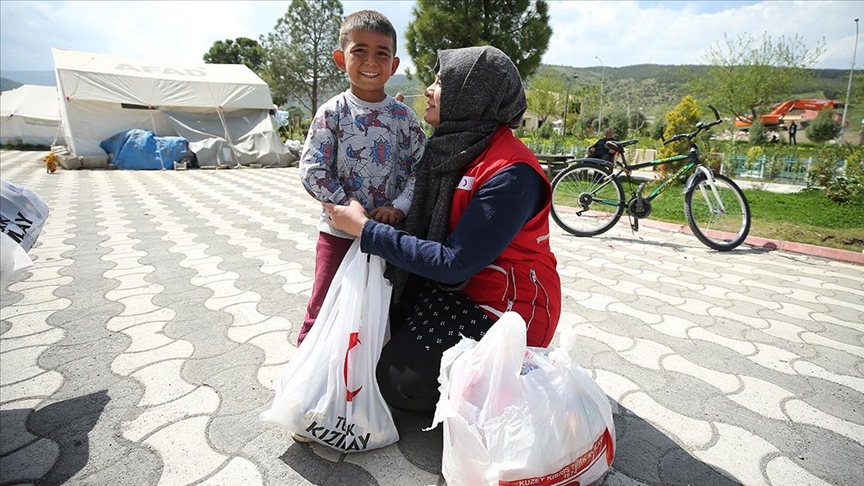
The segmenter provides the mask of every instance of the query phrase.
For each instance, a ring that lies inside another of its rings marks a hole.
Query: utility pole
[[[565,108],[564,112],[563,121],[562,133],[566,138],[567,132],[567,117],[569,110],[569,94],[572,83],[573,80],[578,78],[579,76],[574,74],[570,80],[568,80],[568,84],[565,99]]]
[[[605,65],[602,59],[598,56],[594,57],[599,60],[601,64],[601,76],[600,95],[600,99],[598,119],[598,134],[602,130],[601,126],[602,122],[603,97],[603,88],[605,77]]]
[[[845,128],[846,118],[849,100],[854,69],[857,52],[858,38],[858,26],[859,18],[854,18],[856,31],[855,43],[849,77],[845,102],[841,120],[840,135],[838,140],[840,145],[843,145],[845,134]]]

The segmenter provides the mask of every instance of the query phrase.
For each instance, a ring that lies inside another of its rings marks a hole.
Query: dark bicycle
[[[552,217],[561,228],[574,235],[582,237],[596,236],[609,230],[617,223],[626,209],[633,230],[638,232],[638,221],[648,217],[652,210],[651,202],[673,183],[692,171],[684,186],[684,213],[688,225],[699,241],[711,248],[720,251],[732,250],[745,241],[751,225],[751,217],[749,205],[743,192],[731,179],[714,171],[702,162],[695,139],[701,133],[722,122],[716,108],[708,104],[717,119],[708,123],[699,122],[692,133],[678,134],[667,140],[661,139],[665,145],[680,140],[688,140],[690,147],[688,153],[632,165],[627,164],[623,148],[636,144],[637,140],[607,142],[606,147],[620,154],[615,162],[590,158],[578,159],[553,179]],[[665,165],[682,160],[687,161],[679,170],[659,181],[659,185],[647,195],[643,194],[646,183],[641,183],[634,189],[631,172],[640,169]],[[621,179],[627,180],[630,191],[630,198],[625,200]]]

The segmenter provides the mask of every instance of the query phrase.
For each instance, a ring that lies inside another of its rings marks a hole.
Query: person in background
[[[795,121],[793,121],[788,130],[789,130],[789,142],[794,145],[797,145],[796,137],[798,126]]]
[[[438,379],[442,353],[465,336],[478,340],[506,310],[519,313],[527,324],[527,345],[548,347],[555,332],[561,312],[561,285],[550,243],[551,186],[534,154],[511,131],[519,126],[527,105],[523,85],[515,64],[498,48],[486,46],[439,51],[435,82],[426,89],[427,107],[424,118],[434,128],[418,171],[414,202],[404,231],[374,220],[357,200],[345,205],[325,204],[334,227],[361,238],[361,251],[380,256],[394,266],[388,273],[393,285],[392,337],[384,347],[377,368],[378,384],[385,399],[392,407],[419,412],[434,411],[439,396]]]
[[[402,92],[398,92],[395,96],[396,101],[403,102],[404,104],[404,95]]]
[[[606,141],[615,140],[615,133],[614,129],[610,127],[605,129],[604,133],[604,137],[600,139],[588,148],[588,156],[594,158],[605,160],[612,162],[617,152],[606,147]]]

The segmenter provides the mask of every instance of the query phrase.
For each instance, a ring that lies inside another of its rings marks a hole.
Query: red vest
[[[546,182],[545,205],[542,211],[526,223],[507,248],[488,266],[472,277],[464,291],[476,304],[493,308],[500,313],[509,310],[519,313],[528,324],[527,345],[547,347],[552,339],[561,313],[561,292],[560,279],[556,269],[557,261],[550,247],[549,215],[551,206],[551,187],[542,168],[533,153],[520,141],[514,137],[508,126],[502,126],[493,137],[487,150],[466,167],[460,184],[453,196],[449,227],[452,232],[475,194],[487,180],[502,170],[516,163],[528,163]],[[484,309],[490,317],[497,318],[490,310]]]

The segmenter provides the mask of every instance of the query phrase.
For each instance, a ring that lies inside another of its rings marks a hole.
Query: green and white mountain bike
[[[664,144],[687,139],[690,147],[688,153],[632,165],[627,164],[623,148],[636,144],[637,140],[607,142],[607,148],[620,154],[614,162],[591,158],[576,159],[553,179],[552,217],[561,228],[575,236],[586,237],[599,235],[611,229],[626,210],[633,230],[638,232],[638,221],[651,215],[652,202],[676,181],[692,171],[683,188],[685,218],[694,235],[705,245],[719,251],[732,250],[744,242],[752,225],[749,205],[743,192],[730,178],[715,172],[702,161],[695,138],[701,133],[723,122],[716,109],[708,104],[717,119],[707,123],[699,122],[694,132],[676,135],[667,140],[663,139]],[[634,189],[631,172],[640,169],[665,165],[682,160],[688,161],[679,169],[662,180],[649,194],[643,194],[646,183],[641,183]],[[626,200],[622,180],[627,182],[630,194]]]

